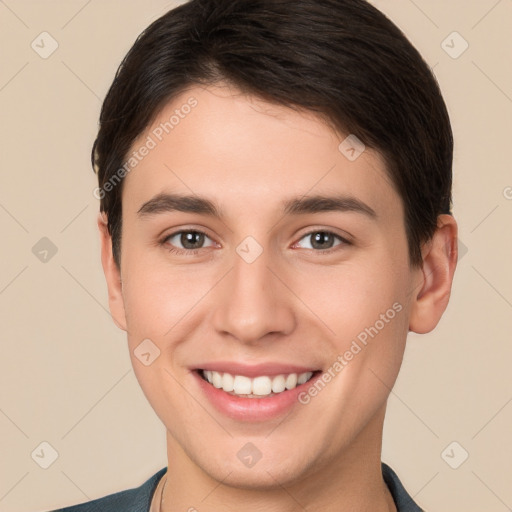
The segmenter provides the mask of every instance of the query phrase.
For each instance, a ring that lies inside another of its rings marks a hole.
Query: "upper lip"
[[[256,364],[243,364],[236,362],[223,361],[205,363],[194,368],[196,370],[205,370],[216,371],[222,373],[228,373],[232,375],[237,375],[246,376],[251,378],[259,376],[275,376],[283,374],[313,372],[318,371],[318,368],[307,367],[303,366],[273,362],[269,362]]]

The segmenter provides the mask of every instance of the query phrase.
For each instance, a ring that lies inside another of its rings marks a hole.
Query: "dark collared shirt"
[[[143,483],[141,486],[116,493],[85,503],[53,511],[54,512],[149,512],[152,497],[159,481],[166,471],[167,467],[160,470]],[[383,478],[389,489],[395,502],[398,512],[423,512],[421,508],[416,504],[404,488],[395,472],[386,464],[382,463]]]

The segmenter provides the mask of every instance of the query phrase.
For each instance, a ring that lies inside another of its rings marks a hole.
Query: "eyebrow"
[[[315,195],[285,200],[282,204],[284,215],[291,215],[311,214],[323,212],[352,212],[362,214],[373,220],[377,219],[377,213],[368,205],[362,201],[352,196],[342,195],[327,196],[323,195]],[[142,219],[165,213],[176,211],[201,214],[221,219],[223,215],[222,210],[212,201],[207,198],[195,195],[188,195],[164,193],[160,193],[143,204],[137,212],[138,217]]]

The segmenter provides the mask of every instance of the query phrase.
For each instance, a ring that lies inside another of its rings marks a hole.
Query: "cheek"
[[[358,274],[358,279],[352,282],[355,293],[351,294],[351,300],[345,302],[346,310],[340,313],[338,324],[339,334],[338,353],[344,355],[344,360],[350,360],[343,371],[346,385],[359,397],[364,396],[370,397],[376,407],[383,403],[394,383],[401,366],[408,329],[408,304],[405,300],[406,274],[394,271],[390,266],[387,272],[377,267],[374,271],[368,270],[364,273]],[[364,404],[354,404],[356,408],[361,407],[360,413],[363,413]]]
[[[329,330],[331,340],[333,336],[341,350],[345,343],[376,323],[383,331],[380,317],[385,314],[386,329],[400,317],[396,309],[403,309],[402,298],[405,284],[400,272],[389,267],[387,271],[385,263],[358,262],[345,264],[335,267],[326,267],[312,271],[304,271],[295,277],[293,288],[302,301]],[[394,303],[400,303],[400,305],[393,309]]]
[[[127,277],[124,281],[123,290],[123,297],[129,330],[149,337],[154,336],[158,338],[164,336],[180,318],[184,316],[187,312],[199,298],[202,287],[200,284],[203,277],[194,275],[183,267],[166,265],[159,261],[151,261],[142,256],[138,258],[134,257],[126,261],[125,273]]]
[[[383,404],[398,374],[402,360],[408,327],[408,305],[405,301],[404,290],[407,286],[407,274],[404,267],[394,265],[383,257],[380,261],[348,264],[321,274],[305,276],[301,281],[303,285],[301,298],[321,320],[315,324],[327,326],[326,340],[330,340],[328,354],[325,359],[326,365],[340,378],[334,378],[333,399],[339,400],[341,404],[349,404],[362,417],[371,414]],[[368,397],[366,401],[359,401],[362,396]]]

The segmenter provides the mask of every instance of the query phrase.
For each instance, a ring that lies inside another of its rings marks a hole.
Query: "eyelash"
[[[168,252],[173,253],[180,255],[186,254],[187,255],[195,255],[204,248],[196,249],[179,249],[172,246],[167,246],[167,240],[179,234],[184,233],[197,233],[202,234],[208,237],[207,233],[201,230],[197,229],[183,230],[176,231],[170,234],[165,236],[163,240],[161,240],[160,245],[164,246]]]
[[[167,240],[181,233],[199,233],[209,238],[207,233],[199,229],[179,230],[165,236],[159,243],[162,246],[169,252],[180,255],[195,255],[205,248],[193,249],[179,249],[173,246],[168,246]],[[320,255],[329,254],[334,251],[341,245],[346,245],[344,246],[353,245],[348,240],[333,232],[328,230],[319,230],[317,229],[304,234],[299,240],[316,233],[323,233],[332,235],[343,243],[325,250],[321,250],[309,249]]]

